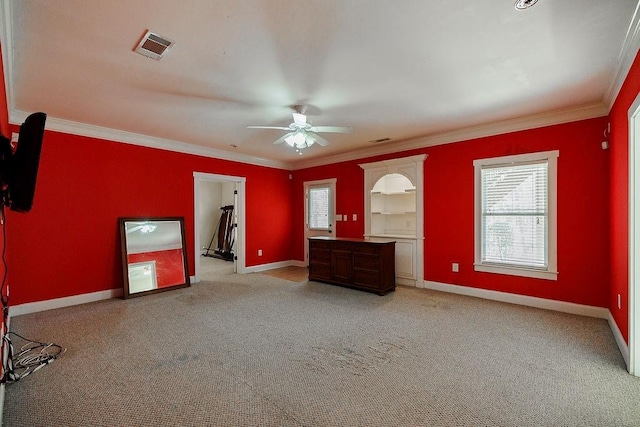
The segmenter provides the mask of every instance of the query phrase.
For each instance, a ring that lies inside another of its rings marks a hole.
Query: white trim
[[[535,297],[470,287],[443,283],[431,281],[424,281],[424,288],[439,291],[474,297],[537,308],[603,319],[608,319],[609,314],[609,310],[605,308],[547,299]]]
[[[561,124],[607,116],[609,111],[605,104],[599,102],[574,108],[547,112],[534,115],[489,123],[440,133],[429,136],[396,141],[355,150],[344,153],[299,161],[292,165],[292,169],[296,170],[355,160],[360,160],[370,157],[388,154],[395,154],[410,150],[417,149],[497,135]]]
[[[191,144],[179,141],[161,138],[114,129],[70,121],[54,117],[48,115],[46,123],[47,130],[123,143],[128,144],[170,151],[238,162],[287,170],[291,169],[291,164],[284,162],[261,158],[213,148]],[[21,124],[30,113],[14,110],[10,110],[9,121],[14,124]]]
[[[2,23],[0,27],[0,37],[2,52],[2,57],[5,81],[5,86],[7,106],[9,114],[15,107],[14,95],[13,48],[13,37],[11,16],[12,18],[11,1],[3,1],[0,10],[0,22]]]
[[[474,262],[474,270],[476,271],[489,273],[510,275],[514,276],[553,280],[557,280],[558,272],[554,271],[539,270],[531,268],[513,267],[502,265],[478,264]]]
[[[287,261],[282,261],[264,264],[249,267],[245,268],[247,273],[255,273],[274,269],[292,266],[302,267],[306,267],[305,263],[298,260],[289,260]]]
[[[202,181],[223,182],[232,182],[236,183],[237,191],[237,205],[235,208],[237,216],[236,238],[235,247],[237,260],[236,261],[236,272],[240,274],[246,273],[246,254],[245,250],[246,246],[246,177],[215,174],[199,172],[193,171],[194,185],[194,264],[195,272],[192,283],[196,283],[200,281],[199,275],[200,269],[200,252],[201,244],[199,234],[199,230],[200,224],[198,211],[200,199],[198,182]]]
[[[73,296],[28,303],[12,306],[10,306],[11,317],[43,311],[71,306],[93,302],[115,298],[121,298],[123,294],[123,289],[111,289],[109,290],[101,291]]]
[[[559,150],[529,153],[473,160],[474,172],[474,270],[484,272],[552,280],[557,280],[558,273],[557,268],[557,160],[559,156]],[[481,170],[483,166],[492,165],[497,166],[529,162],[540,160],[548,160],[548,172],[547,209],[548,213],[547,252],[547,270],[542,270],[517,267],[511,267],[505,264],[482,263],[481,212],[482,191],[481,186]]]
[[[324,236],[331,237],[337,235],[336,212],[336,204],[337,178],[330,178],[321,180],[305,181],[303,183],[304,217],[304,231],[303,235],[304,259],[305,267],[308,266],[309,258],[309,252],[308,237],[317,236]],[[331,222],[329,230],[315,229],[317,228],[311,229],[308,224],[308,207],[309,203],[308,198],[308,193],[310,188],[315,186],[330,187],[331,191],[331,203],[333,208],[330,220]]]
[[[640,376],[640,270],[638,266],[640,262],[640,197],[638,193],[640,189],[640,147],[635,143],[640,141],[640,95],[637,95],[628,112],[628,125],[629,129],[628,140],[629,159],[628,170],[629,180],[628,207],[629,211],[628,272],[629,277],[628,302],[629,334],[628,332],[629,350],[628,370],[631,375]]]
[[[629,348],[623,337],[621,332],[613,317],[610,311],[608,313],[607,320],[619,350],[624,360],[626,366],[629,367]]]
[[[640,48],[640,2],[638,2],[623,42],[621,50],[617,59],[617,69],[611,82],[606,92],[603,100],[608,106],[608,110],[610,111],[628,75],[634,60]]]

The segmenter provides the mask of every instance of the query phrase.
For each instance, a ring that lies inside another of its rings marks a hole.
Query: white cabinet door
[[[416,240],[396,240],[395,249],[396,277],[400,278],[404,278],[413,280],[415,284],[416,276],[416,266],[415,259],[416,253],[415,249],[416,245]]]

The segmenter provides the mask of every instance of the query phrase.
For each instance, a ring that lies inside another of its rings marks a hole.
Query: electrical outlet
[[[259,249],[258,252],[258,256],[262,256],[263,254],[263,253],[262,249]]]
[[[455,272],[459,272],[459,264],[457,263],[452,263],[452,271]]]

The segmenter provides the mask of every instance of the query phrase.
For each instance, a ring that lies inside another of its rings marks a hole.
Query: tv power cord
[[[9,332],[3,338],[4,344],[8,349],[6,362],[4,365],[4,376],[0,382],[5,383],[13,383],[41,369],[51,363],[67,350],[56,343],[45,343],[28,339],[14,332]],[[27,342],[21,346],[19,353],[14,353],[13,343],[10,336],[15,336]]]

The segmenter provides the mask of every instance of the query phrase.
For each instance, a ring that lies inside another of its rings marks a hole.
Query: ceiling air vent
[[[386,142],[391,140],[391,138],[385,137],[386,138],[382,138],[368,141],[371,143],[375,143],[374,144]]]
[[[175,42],[152,32],[148,30],[142,38],[134,50],[134,51],[152,59],[159,61],[168,50],[172,47]]]

